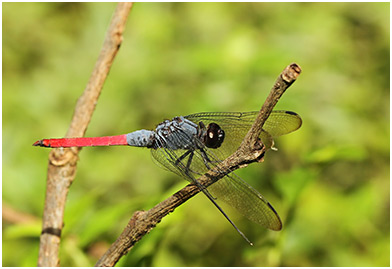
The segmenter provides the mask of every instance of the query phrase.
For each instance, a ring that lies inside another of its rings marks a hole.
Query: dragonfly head
[[[206,134],[205,132],[204,142],[207,148],[219,148],[223,142],[224,141],[225,133],[224,131],[218,124],[214,123],[210,123],[207,127]]]

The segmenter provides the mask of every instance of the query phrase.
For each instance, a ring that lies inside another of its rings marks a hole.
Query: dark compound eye
[[[220,147],[224,140],[225,134],[223,130],[221,129],[219,125],[214,123],[210,123],[207,128],[206,134],[204,140],[206,147],[211,148],[216,148]]]

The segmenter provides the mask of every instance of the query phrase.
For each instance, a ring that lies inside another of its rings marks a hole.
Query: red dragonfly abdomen
[[[119,135],[115,136],[95,137],[66,138],[56,139],[45,139],[37,141],[32,146],[37,146],[54,148],[58,148],[62,147],[66,148],[71,147],[76,147],[97,146],[101,146],[124,145],[128,145],[126,135]]]

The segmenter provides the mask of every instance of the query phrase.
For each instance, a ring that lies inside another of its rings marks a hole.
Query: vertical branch
[[[63,226],[63,218],[66,199],[68,190],[74,179],[76,172],[76,167],[79,149],[72,148],[70,149],[56,149],[51,151],[49,157],[49,161],[45,202],[42,231],[40,239],[40,246],[38,262],[38,266],[59,266],[59,248],[61,233]],[[89,81],[82,95],[78,100],[70,126],[65,137],[79,137],[84,135],[90,121],[105,80],[108,74],[114,59],[118,51],[122,41],[122,36],[127,18],[133,3],[119,3],[115,11],[105,38],[103,46]]]

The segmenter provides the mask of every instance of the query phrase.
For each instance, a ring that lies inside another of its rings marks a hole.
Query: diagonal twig
[[[76,166],[78,158],[79,149],[55,149],[50,152],[48,170],[44,212],[43,213],[43,221],[38,261],[38,266],[59,266],[59,249],[61,233],[63,226],[63,218],[66,199],[68,190],[74,179],[76,172]],[[65,137],[79,137],[84,135],[90,121],[105,80],[122,41],[122,36],[127,18],[133,3],[119,3],[114,13],[105,38],[103,46],[89,81],[82,95],[78,100],[70,126]]]
[[[260,147],[259,140],[263,125],[268,118],[272,110],[280,98],[286,90],[297,78],[301,72],[301,68],[297,64],[293,63],[284,69],[277,79],[261,109],[254,123],[244,139],[239,149],[213,169],[209,171],[197,180],[203,187],[207,187],[231,172],[252,162],[260,161],[266,150],[265,147]],[[159,223],[163,217],[167,215],[179,206],[195,195],[201,190],[193,184],[188,185],[151,209],[147,211],[136,211],[121,234],[96,264],[96,266],[114,266],[139,240]]]

